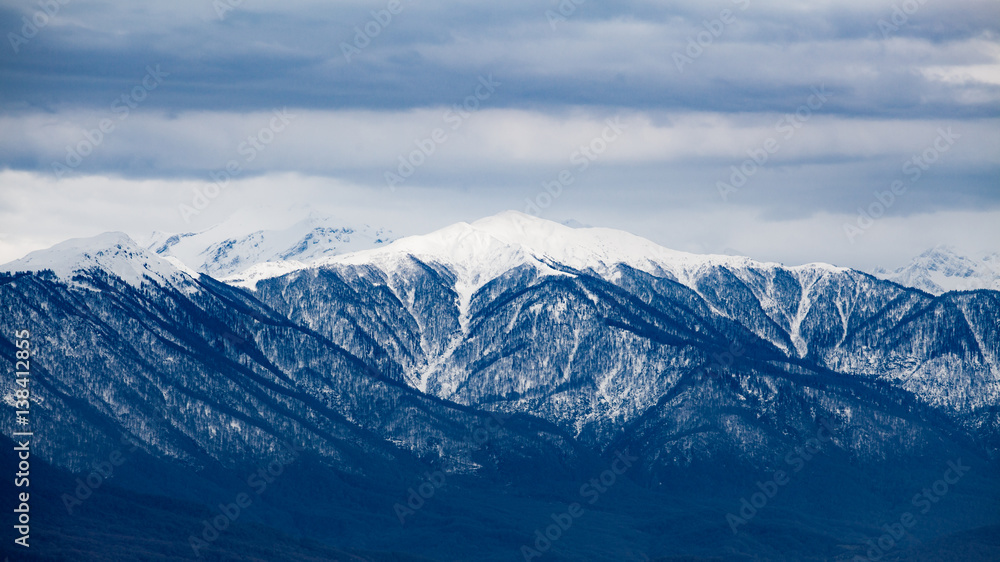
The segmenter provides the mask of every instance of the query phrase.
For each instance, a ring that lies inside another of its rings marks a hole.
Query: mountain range
[[[307,214],[292,223],[268,229],[254,228],[251,218],[235,216],[224,222],[200,232],[174,233],[155,232],[142,238],[142,246],[158,255],[175,259],[181,264],[200,274],[204,273],[220,279],[235,276],[254,266],[282,268],[312,262],[324,257],[375,247],[392,241],[392,232],[384,228],[374,228],[366,224],[355,226],[345,226],[333,216],[310,210]]]
[[[58,486],[40,493],[59,530],[46,528],[48,556],[99,560],[99,548],[148,549],[148,559],[289,559],[430,560],[875,559],[905,559],[936,556],[946,544],[961,560],[992,559],[1000,553],[997,466],[1000,444],[1000,292],[986,288],[946,292],[919,287],[918,267],[877,275],[821,263],[791,266],[739,257],[681,253],[619,230],[572,227],[513,212],[393,241],[387,230],[337,228],[316,217],[281,232],[156,236],[140,245],[121,232],[68,241],[0,267],[4,355],[14,355],[14,330],[30,329],[34,348],[31,424],[50,481],[69,484],[118,452],[129,458],[88,501],[70,511]],[[272,467],[291,450],[299,451],[249,507],[208,542],[202,527],[247,487],[255,471]],[[922,256],[934,284],[964,274],[940,251]],[[905,510],[919,514],[918,524],[891,535]],[[17,431],[12,414],[0,420],[5,436]],[[953,466],[968,467],[957,481],[942,475]],[[1,390],[13,407],[14,382],[8,378]],[[123,509],[145,517],[113,516]]]

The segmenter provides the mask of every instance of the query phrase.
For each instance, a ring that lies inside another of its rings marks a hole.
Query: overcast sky
[[[855,267],[898,266],[927,247],[947,243],[970,255],[1000,250],[1000,2],[950,0],[777,2],[760,0],[646,1],[547,0],[491,2],[183,0],[152,2],[49,0],[0,2],[0,263],[70,237],[121,229],[138,238],[153,230],[180,232],[201,230],[237,213],[273,220],[311,206],[340,217],[409,235],[515,208],[555,220],[623,228],[679,250],[747,255],[791,264],[820,261]]]

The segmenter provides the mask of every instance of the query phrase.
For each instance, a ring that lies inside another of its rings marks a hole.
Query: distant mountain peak
[[[301,266],[319,259],[378,246],[392,240],[391,232],[383,228],[374,228],[366,224],[346,224],[342,220],[311,208],[287,226],[253,230],[243,218],[237,217],[200,232],[175,234],[155,233],[149,240],[147,248],[163,256],[173,256],[194,270],[220,278],[241,277],[250,269],[261,264],[270,264],[263,269],[274,271]]]
[[[61,280],[70,281],[78,274],[91,272],[96,269],[116,276],[134,286],[140,286],[149,278],[161,284],[175,284],[185,278],[181,273],[185,269],[183,265],[160,257],[144,249],[123,232],[107,232],[91,237],[69,239],[46,249],[35,251],[22,258],[0,266],[0,271],[11,272],[52,270]]]
[[[876,276],[902,285],[919,289],[937,295],[951,291],[986,289],[1000,289],[1000,254],[995,253],[976,259],[961,254],[953,246],[939,245],[928,249],[917,256],[908,264],[893,271],[889,271],[880,268],[873,271]]]

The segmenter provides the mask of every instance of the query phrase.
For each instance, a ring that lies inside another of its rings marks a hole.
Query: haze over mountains
[[[742,257],[699,255],[670,250],[625,232],[600,228],[573,228],[512,211],[387,243],[379,230],[344,229],[316,220],[283,232],[221,237],[168,237],[143,247],[119,232],[64,243],[0,267],[3,325],[31,328],[37,347],[33,411],[38,455],[56,470],[84,474],[128,440],[135,443],[135,464],[123,466],[109,487],[116,498],[142,509],[165,509],[180,519],[176,529],[151,532],[181,556],[193,557],[189,542],[218,503],[232,501],[247,473],[276,459],[289,444],[306,451],[235,528],[236,537],[251,527],[314,540],[367,560],[387,559],[389,550],[432,559],[536,559],[525,547],[550,560],[640,560],[687,556],[782,559],[852,559],[865,553],[918,492],[939,480],[951,461],[971,467],[884,557],[925,556],[931,541],[959,541],[973,549],[966,559],[988,559],[998,552],[988,538],[998,529],[1000,426],[1000,292],[985,290],[931,294],[828,263],[787,266]],[[576,501],[586,510],[545,547],[536,534]],[[749,511],[741,501],[764,489],[781,469],[793,479]],[[114,534],[123,545],[142,540],[141,522],[120,523]],[[624,458],[631,459],[614,484],[585,485]],[[71,518],[68,535],[84,540],[97,530]],[[203,551],[222,557],[237,547],[222,538]],[[410,502],[410,492],[443,480],[431,495]],[[106,505],[96,501],[80,508],[102,516]],[[811,448],[817,436],[826,435],[820,451]],[[200,272],[228,275],[228,284]],[[0,423],[13,432],[11,415]]]

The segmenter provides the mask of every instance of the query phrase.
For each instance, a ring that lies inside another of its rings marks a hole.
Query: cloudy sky
[[[862,268],[900,265],[927,247],[948,243],[969,254],[1000,250],[1000,4],[996,0],[684,1],[509,0],[504,2],[382,0],[348,1],[177,0],[169,2],[0,0],[0,263],[70,237],[121,229],[137,237],[152,231],[195,232],[237,214],[274,222],[312,206],[351,223],[364,222],[409,235],[515,208],[555,220],[624,228],[678,250],[742,254],[789,263],[821,261]]]

